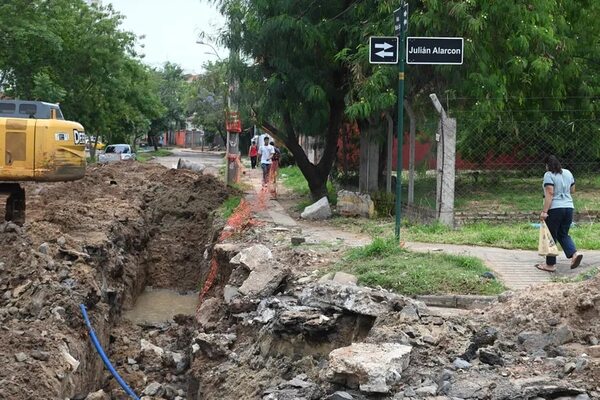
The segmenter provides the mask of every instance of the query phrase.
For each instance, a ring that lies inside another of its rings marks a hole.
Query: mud
[[[75,182],[25,185],[28,197],[27,222],[22,228],[10,223],[0,224],[0,365],[0,399],[50,399],[83,398],[89,392],[103,386],[106,376],[99,358],[91,346],[77,305],[86,304],[94,327],[102,343],[108,346],[111,328],[119,319],[123,307],[130,307],[147,284],[157,288],[195,289],[198,285],[201,272],[208,262],[203,254],[220,230],[213,212],[227,196],[227,189],[215,178],[202,176],[190,171],[168,170],[160,166],[135,163],[124,163],[115,165],[90,167],[84,179]],[[80,364],[70,365],[67,353]]]

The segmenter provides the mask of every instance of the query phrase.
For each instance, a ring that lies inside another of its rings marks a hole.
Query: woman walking
[[[543,179],[544,201],[540,218],[545,221],[549,229],[554,240],[560,243],[563,250],[567,258],[571,259],[571,269],[578,268],[584,255],[578,253],[575,245],[572,239],[569,235],[569,230],[573,219],[574,203],[571,195],[575,192],[575,180],[572,174],[569,170],[562,167],[559,161],[555,156],[552,155],[547,158],[546,165],[547,170]],[[536,268],[544,271],[553,272],[556,270],[556,256],[546,256],[546,260],[545,264],[536,264]]]

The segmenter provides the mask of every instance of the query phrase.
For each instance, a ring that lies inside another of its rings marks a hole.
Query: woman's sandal
[[[556,270],[556,268],[553,268],[549,267],[545,264],[535,264],[535,267],[540,270],[548,272],[555,272]]]
[[[583,256],[582,254],[578,254],[573,260],[571,264],[570,268],[573,269],[577,268],[580,264],[582,260]]]

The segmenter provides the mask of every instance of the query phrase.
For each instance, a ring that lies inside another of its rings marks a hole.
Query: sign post
[[[398,65],[398,82],[397,105],[398,118],[397,123],[397,165],[395,207],[396,220],[395,227],[395,237],[400,242],[401,212],[401,192],[402,170],[403,129],[403,106],[405,74],[404,45],[404,35],[407,31],[408,23],[408,3],[403,3],[401,7],[394,12],[395,26],[395,32],[398,36],[400,44],[400,57]]]

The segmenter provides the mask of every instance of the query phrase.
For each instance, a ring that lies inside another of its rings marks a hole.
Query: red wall
[[[346,124],[340,132],[338,140],[338,168],[341,170],[343,166],[344,153],[343,144],[346,140],[347,165],[349,170],[357,171],[359,167],[359,138],[360,132],[357,125]],[[482,164],[470,162],[463,159],[457,153],[456,160],[456,169],[501,169],[517,165],[521,165],[529,160],[523,160],[512,154],[497,155],[489,153]],[[427,169],[435,169],[437,155],[430,139],[423,134],[417,133],[415,145],[415,166],[421,168],[425,165]],[[403,143],[402,162],[404,171],[409,168],[409,135],[407,131],[403,139]],[[396,170],[397,150],[397,140],[394,138],[393,153],[393,170]]]

